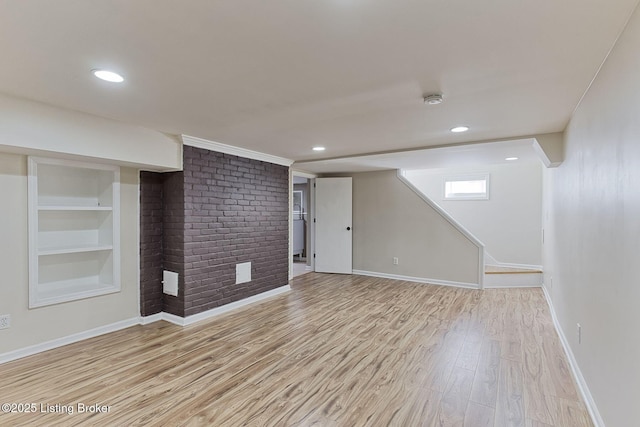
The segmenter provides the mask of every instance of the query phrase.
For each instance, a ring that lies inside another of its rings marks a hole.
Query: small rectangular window
[[[485,200],[489,199],[489,174],[474,174],[472,175],[465,175],[446,177],[444,180],[444,200]]]

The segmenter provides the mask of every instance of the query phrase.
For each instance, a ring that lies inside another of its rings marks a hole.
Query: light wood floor
[[[306,274],[310,272],[310,270],[307,270],[307,267],[306,262],[293,262],[292,265],[292,273],[293,277],[297,277],[301,275]]]
[[[292,292],[202,323],[183,328],[163,322],[130,328],[0,366],[0,402],[73,405],[77,403],[111,405],[109,414],[0,414],[0,425],[4,425],[212,426],[521,426],[592,426],[578,394],[540,289],[519,289],[478,291],[356,276],[326,275],[309,273],[292,281]]]
[[[538,274],[543,272],[537,269],[531,269],[507,267],[491,265],[485,265],[485,274]]]

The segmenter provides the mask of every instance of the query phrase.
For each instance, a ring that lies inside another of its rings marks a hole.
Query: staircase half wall
[[[399,171],[392,170],[353,174],[353,258],[354,274],[360,274],[438,284],[478,288],[482,287],[484,272],[484,248],[482,244],[444,212],[422,195],[407,181],[402,177]]]

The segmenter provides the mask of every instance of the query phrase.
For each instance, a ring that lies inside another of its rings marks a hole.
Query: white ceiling
[[[185,0],[116,0],[90,1],[64,0],[4,0],[0,2],[0,92],[15,95],[147,127],[173,134],[185,134],[297,160],[341,157],[484,140],[494,140],[561,131],[639,0],[420,0]],[[124,74],[126,82],[118,86],[95,80],[89,70],[104,67]],[[446,101],[440,106],[424,106],[422,96],[434,92],[443,92]],[[472,127],[466,134],[451,134],[448,129],[461,123]],[[328,150],[319,154],[311,152],[312,145],[325,145]]]
[[[362,172],[379,170],[394,169],[414,170],[421,169],[434,169],[507,163],[511,163],[514,161],[506,161],[507,157],[517,157],[516,162],[528,162],[536,160],[542,161],[534,147],[534,138],[529,138],[508,141],[446,146],[425,149],[331,159],[296,163],[295,168],[308,172],[320,174],[321,173]]]

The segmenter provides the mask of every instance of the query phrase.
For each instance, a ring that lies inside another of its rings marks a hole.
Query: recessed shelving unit
[[[31,308],[96,296],[120,291],[119,211],[119,167],[110,165],[94,164],[66,160],[29,157],[29,256],[30,263],[29,286],[29,304]]]

